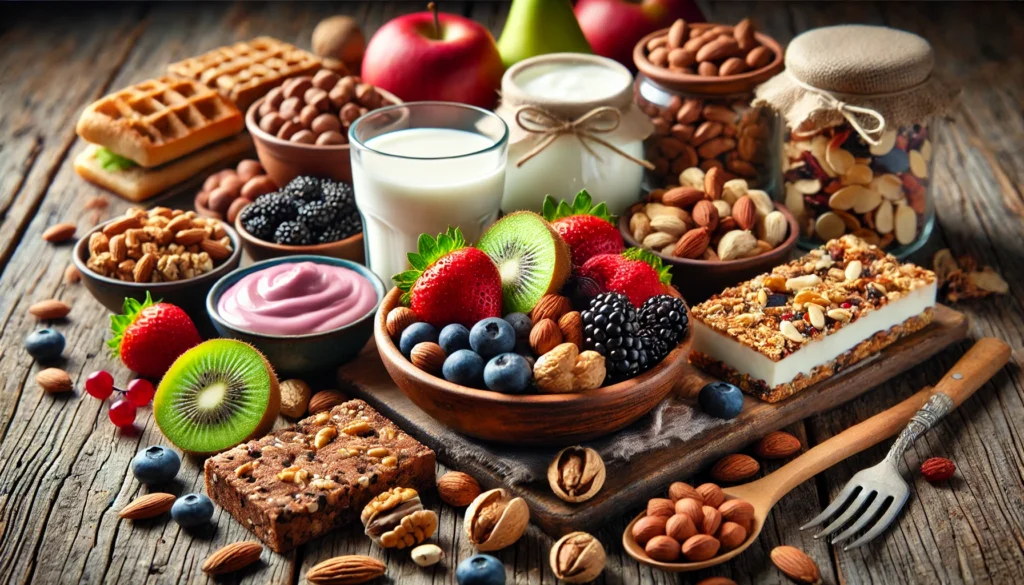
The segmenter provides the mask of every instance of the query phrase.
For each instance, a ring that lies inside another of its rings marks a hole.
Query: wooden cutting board
[[[735,452],[770,432],[842,404],[918,364],[966,336],[967,322],[965,315],[938,304],[933,322],[926,328],[889,346],[877,356],[840,373],[779,403],[772,405],[747,396],[742,413],[731,423],[708,429],[687,442],[645,452],[643,457],[609,466],[605,486],[595,497],[581,504],[569,504],[555,497],[544,480],[511,488],[527,501],[531,510],[531,521],[553,537],[577,530],[591,530],[631,509],[638,508],[647,499],[665,491],[670,482],[688,478],[726,454]],[[387,374],[372,340],[357,360],[340,368],[338,375],[343,389],[365,400],[413,436],[436,451],[440,462],[473,476],[487,489],[506,485],[502,475],[480,461],[454,462],[450,453],[454,442],[472,443],[470,439],[450,432],[418,408],[400,391]],[[678,398],[693,398],[702,386],[715,378],[689,366],[675,391]],[[501,446],[487,443],[487,447],[501,457]]]

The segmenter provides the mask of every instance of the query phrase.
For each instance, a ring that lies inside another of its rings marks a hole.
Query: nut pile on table
[[[236,168],[228,168],[209,175],[195,198],[195,207],[198,214],[217,219],[225,219],[232,224],[243,208],[260,196],[275,191],[277,186],[264,170],[258,160],[248,159],[239,162]]]
[[[784,214],[776,209],[770,197],[763,191],[749,188],[747,181],[741,178],[725,180],[725,172],[715,167],[705,172],[699,168],[693,167],[683,171],[679,178],[680,186],[652,191],[649,202],[635,205],[630,216],[629,229],[634,240],[643,247],[672,258],[701,259],[711,261],[727,261],[756,256],[771,251],[787,239],[790,224]]]
[[[928,206],[927,195],[932,147],[926,126],[918,126],[884,131],[877,146],[869,144],[847,125],[825,129],[813,136],[792,136],[784,149],[785,205],[797,216],[806,237],[827,241],[850,233],[884,249],[894,244],[906,245],[914,242],[924,226]]]

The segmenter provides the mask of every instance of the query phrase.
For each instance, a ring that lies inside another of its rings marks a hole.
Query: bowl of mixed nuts
[[[774,202],[766,192],[749,187],[745,179],[736,178],[726,181],[722,169],[712,168],[706,171],[693,167],[682,171],[677,186],[651,191],[646,201],[638,203],[619,219],[620,231],[627,245],[647,248],[673,268],[673,283],[689,302],[698,302],[728,287],[785,262],[796,245],[799,234],[799,226],[793,214],[784,206]]]
[[[219,278],[239,266],[241,255],[238,234],[221,220],[199,216],[193,211],[156,207],[147,211],[140,208],[129,209],[126,213],[97,226],[76,243],[73,260],[81,275],[83,284],[98,301],[113,312],[119,313],[126,298],[144,301],[148,290],[152,297],[181,307],[194,319],[205,321],[205,298],[208,291]]]

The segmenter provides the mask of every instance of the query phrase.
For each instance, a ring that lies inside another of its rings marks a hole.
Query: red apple
[[[653,31],[670,26],[677,19],[682,18],[689,22],[703,22],[704,18],[699,8],[693,0],[644,0],[637,2],[622,0],[579,0],[575,8],[575,14],[588,41],[596,54],[611,58],[634,70],[632,54],[635,45],[642,38]]]
[[[439,13],[436,20],[433,12],[421,12],[398,17],[388,22],[377,31],[368,44],[362,64],[361,74],[364,81],[389,91],[405,101],[440,100],[466,103],[489,109],[495,106],[504,68],[493,37],[481,24],[455,14]]]

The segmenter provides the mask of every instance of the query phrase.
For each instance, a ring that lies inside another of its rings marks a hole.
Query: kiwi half
[[[168,440],[187,453],[210,454],[223,451],[269,431],[280,410],[280,394],[278,380],[270,364],[258,350],[243,342],[230,339],[212,339],[185,352],[174,362],[161,381],[154,398],[153,406],[156,423]]]
[[[504,313],[517,312],[529,312],[544,294],[556,292],[561,289],[571,271],[571,259],[569,247],[545,219],[536,213],[522,211],[510,214],[489,227],[480,238],[477,247],[486,253],[497,265],[502,280]]]

